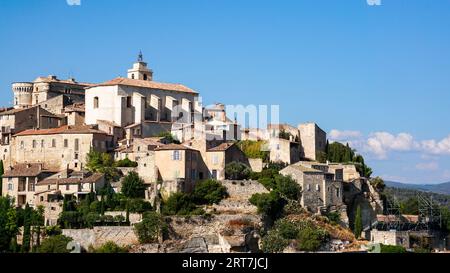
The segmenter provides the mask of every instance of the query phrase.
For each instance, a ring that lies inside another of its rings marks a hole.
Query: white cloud
[[[418,170],[431,171],[435,171],[439,169],[439,164],[436,162],[423,162],[425,163],[420,163],[416,165],[416,167]]]
[[[347,140],[359,138],[362,136],[361,132],[357,131],[345,130],[342,131],[334,129],[330,131],[329,136],[331,140],[339,141],[340,140]]]
[[[445,138],[439,141],[433,140],[426,140],[421,142],[420,145],[424,153],[429,153],[437,155],[441,155],[450,154],[450,135]]]
[[[387,132],[375,132],[370,135],[366,142],[365,149],[369,152],[374,154],[377,158],[382,159],[386,159],[388,152],[393,151],[410,151],[417,148],[417,144],[414,140],[413,136],[409,134],[405,133],[401,133],[397,135],[394,135]]]

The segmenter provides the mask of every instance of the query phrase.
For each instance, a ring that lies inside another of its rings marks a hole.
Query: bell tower
[[[147,67],[147,63],[143,61],[143,55],[141,51],[138,56],[137,62],[133,64],[133,68],[128,70],[128,76],[126,76],[130,79],[143,80],[148,81],[152,81],[153,77],[153,71]]]

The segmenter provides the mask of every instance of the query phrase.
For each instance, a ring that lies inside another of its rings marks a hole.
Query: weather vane
[[[143,62],[143,55],[141,50],[138,56],[138,62]]]

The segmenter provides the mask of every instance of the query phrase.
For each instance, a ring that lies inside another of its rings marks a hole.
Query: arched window
[[[143,77],[145,81],[146,80],[148,79],[147,74],[143,74],[145,75]]]
[[[133,80],[134,78],[135,80],[135,75],[134,74],[131,75]]]
[[[99,107],[99,98],[98,97],[94,97],[94,107],[95,109]]]

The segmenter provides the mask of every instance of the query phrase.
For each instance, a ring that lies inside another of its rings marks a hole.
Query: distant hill
[[[388,181],[385,181],[385,184],[389,187],[393,188],[408,189],[417,190],[436,193],[450,195],[450,182],[438,184],[411,184]]]

